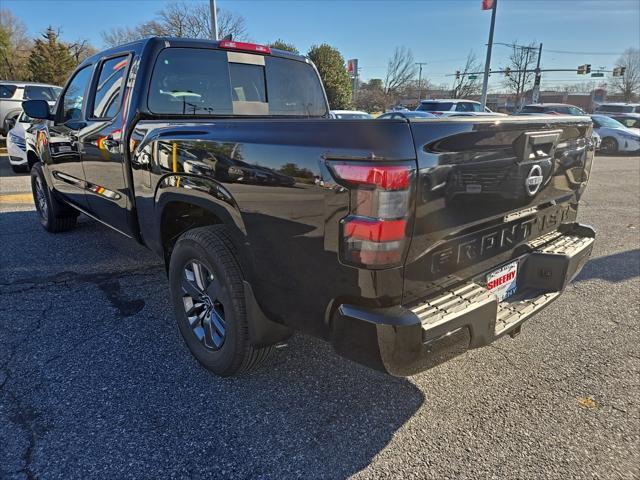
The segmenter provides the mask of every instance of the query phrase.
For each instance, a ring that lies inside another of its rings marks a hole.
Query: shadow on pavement
[[[251,375],[230,379],[217,378],[201,368],[189,353],[177,331],[169,302],[168,285],[162,265],[145,249],[94,222],[83,220],[75,231],[53,236],[42,230],[31,212],[0,213],[4,254],[0,258],[0,453],[0,477],[21,473],[34,478],[345,478],[366,467],[424,402],[424,394],[406,379],[389,377],[339,358],[327,343],[296,335],[286,348],[278,349],[266,366]]]
[[[634,249],[605,256],[593,259],[588,262],[574,281],[576,282],[594,279],[601,279],[612,282],[621,282],[636,277],[640,276],[640,249]]]

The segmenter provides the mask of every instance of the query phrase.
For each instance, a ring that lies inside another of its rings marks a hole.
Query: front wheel
[[[78,214],[70,210],[68,206],[63,204],[55,198],[48,186],[40,163],[36,163],[31,170],[31,184],[34,201],[39,217],[40,222],[45,229],[50,232],[56,233],[68,230],[75,226]]]
[[[600,149],[602,153],[607,154],[613,154],[617,153],[619,148],[618,143],[615,138],[607,137],[602,140]]]
[[[169,280],[175,314],[179,329],[190,351],[203,366],[220,376],[230,376],[250,371],[255,368],[266,359],[272,350],[271,346],[257,348],[250,345],[244,294],[243,276],[225,225],[216,225],[192,229],[183,234],[176,243],[171,256],[169,270]]]

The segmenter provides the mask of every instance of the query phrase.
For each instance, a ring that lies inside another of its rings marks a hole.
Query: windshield
[[[321,117],[327,114],[326,102],[320,81],[313,67],[304,62],[276,57],[228,52],[219,50],[188,48],[166,48],[159,54],[152,75],[148,98],[149,109],[154,113],[188,115],[236,115],[305,116]]]
[[[623,124],[609,117],[605,116],[593,116],[592,118],[595,122],[597,127],[620,128],[627,128]]]
[[[601,112],[627,113],[632,113],[634,110],[633,106],[619,105],[601,105],[597,110]]]
[[[615,117],[615,121],[616,120],[620,122],[628,128],[640,128],[640,118],[630,117]]]
[[[421,102],[419,106],[418,106],[416,110],[421,111],[450,111],[453,105],[453,102]]]

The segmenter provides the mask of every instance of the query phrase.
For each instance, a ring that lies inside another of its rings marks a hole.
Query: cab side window
[[[92,66],[87,66],[76,73],[63,95],[62,104],[62,111],[60,117],[60,123],[65,123],[71,120],[76,120],[81,118],[86,95],[87,88],[91,78]]]
[[[101,66],[100,73],[95,92],[92,113],[92,117],[99,118],[114,118],[120,107],[120,94],[124,84],[128,61],[128,56],[121,56],[105,61]]]

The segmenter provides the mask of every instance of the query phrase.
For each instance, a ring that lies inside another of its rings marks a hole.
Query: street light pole
[[[496,12],[498,0],[493,0],[491,21],[487,51],[483,81],[481,100],[481,103],[483,110],[486,106],[488,84],[488,80],[490,69],[491,57],[495,24]]]
[[[428,63],[424,62],[415,62],[417,63],[415,64],[419,66],[419,70],[418,89],[418,103],[419,105],[421,100],[422,86],[421,81],[422,71],[422,67]]]
[[[210,7],[211,23],[211,32],[210,32],[212,40],[218,40],[218,28],[217,17],[216,0],[209,0]]]
[[[540,43],[538,55],[537,60],[537,64],[535,72],[535,77],[533,90],[532,95],[532,103],[538,103],[539,99],[540,86],[541,78],[541,68],[540,70],[541,60],[542,48],[543,44]]]

